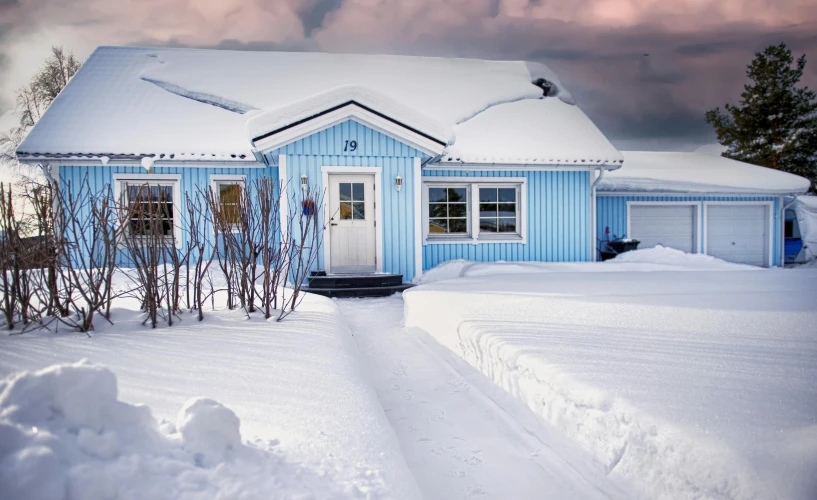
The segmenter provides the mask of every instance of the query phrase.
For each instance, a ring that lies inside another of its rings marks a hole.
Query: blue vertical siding
[[[413,200],[418,186],[414,186],[414,158],[428,159],[427,154],[353,120],[349,120],[267,153],[271,162],[279,155],[286,154],[288,193],[299,189],[301,175],[305,174],[312,189],[323,191],[329,186],[322,186],[322,166],[363,167],[381,167],[381,185],[376,188],[381,198],[383,220],[376,222],[383,246],[382,270],[389,273],[402,274],[406,280],[412,280],[416,274],[414,251],[414,226],[420,222],[415,220]],[[319,253],[316,269],[325,269],[324,250]],[[398,192],[395,187],[395,179],[398,174],[404,179],[402,189]],[[319,213],[319,223],[323,225],[323,213]],[[353,140],[357,146],[353,152],[350,145]]]
[[[597,213],[596,235],[599,240],[606,240],[605,228],[609,228],[611,239],[615,236],[622,237],[627,236],[627,201],[669,202],[701,202],[698,206],[704,221],[706,217],[703,201],[735,201],[739,202],[756,201],[773,202],[772,227],[773,242],[771,266],[779,266],[781,246],[779,215],[780,207],[780,201],[779,197],[763,196],[703,196],[699,195],[673,196],[664,195],[660,196],[648,195],[644,196],[612,195],[597,195],[596,209]],[[706,235],[702,233],[698,241],[698,252],[703,252],[704,242]]]
[[[488,177],[500,179],[504,177],[526,177],[527,217],[525,243],[472,243],[430,244],[423,246],[423,268],[427,270],[445,261],[455,259],[466,259],[484,262],[501,260],[508,261],[588,261],[591,255],[589,238],[590,224],[589,210],[590,172],[549,170],[539,171],[496,171],[428,170],[423,172],[423,178],[440,177]]]
[[[211,175],[244,175],[248,185],[257,179],[266,176],[277,179],[278,174],[277,167],[268,168],[260,166],[256,168],[163,167],[154,167],[154,174],[173,174],[180,175],[180,191],[182,199],[178,201],[184,206],[185,194],[198,195],[200,189],[208,189]],[[61,166],[59,176],[62,190],[69,188],[75,192],[79,190],[86,179],[92,192],[102,194],[105,187],[113,185],[113,174],[119,174],[148,175],[146,170],[140,166]],[[127,256],[123,251],[120,255],[121,264],[128,265]],[[186,218],[186,211],[183,207],[179,217]],[[182,245],[187,243],[183,240]]]

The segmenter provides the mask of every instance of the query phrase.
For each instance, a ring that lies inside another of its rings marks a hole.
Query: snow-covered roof
[[[799,176],[722,157],[705,154],[684,152],[649,152],[623,151],[624,163],[621,169],[608,172],[598,185],[596,190],[604,192],[659,192],[730,193],[805,193],[810,187],[809,181]]]
[[[280,125],[286,113],[273,114],[299,103],[301,114],[308,115],[312,105],[339,88],[363,88],[394,106],[385,106],[402,122],[421,123],[435,134],[448,133],[446,144],[458,144],[454,150],[459,158],[502,158],[505,163],[529,163],[531,158],[561,158],[574,163],[618,165],[622,157],[573,102],[572,97],[547,67],[535,63],[397,56],[121,47],[100,47],[92,54],[17,150],[22,159],[68,156],[161,156],[167,160],[188,159],[231,160],[252,159],[251,135],[260,131],[255,124]],[[552,150],[555,128],[561,136],[578,138],[559,143],[558,154]],[[502,140],[484,140],[501,132]],[[480,149],[466,150],[469,144]],[[487,118],[494,116],[502,125]]]

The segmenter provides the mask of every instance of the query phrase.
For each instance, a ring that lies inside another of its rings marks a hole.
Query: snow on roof
[[[795,175],[718,156],[697,153],[679,152],[647,152],[623,151],[624,163],[622,168],[607,173],[597,186],[598,191],[647,192],[687,192],[704,193],[708,192],[727,193],[805,193],[809,188],[810,184],[808,180]]]
[[[248,122],[263,123],[252,118],[343,86],[363,87],[402,105],[399,112],[410,117],[424,116],[432,128],[447,130],[467,122],[493,106],[523,100],[519,107],[530,106],[543,112],[540,116],[530,110],[524,122],[515,122],[505,115],[503,141],[491,141],[491,150],[484,145],[473,157],[503,157],[510,163],[522,163],[529,157],[545,158],[552,142],[543,140],[538,148],[528,135],[531,122],[541,119],[538,129],[546,129],[558,120],[562,135],[590,135],[575,144],[593,145],[593,150],[609,150],[607,161],[621,160],[615,150],[578,107],[570,105],[572,98],[546,66],[533,63],[421,57],[123,47],[100,47],[93,53],[17,150],[22,159],[40,156],[77,156],[162,155],[176,159],[184,152],[186,159],[252,159],[252,148],[245,128]],[[458,141],[473,145],[498,128],[489,120],[483,119],[456,132]],[[563,147],[560,155],[579,160],[586,156],[584,149]],[[541,88],[532,82],[545,77]],[[542,101],[552,101],[559,106],[542,105]],[[543,88],[548,88],[548,97],[543,98]]]
[[[375,110],[384,115],[401,117],[401,126],[410,128],[444,146],[454,137],[452,128],[420,112],[410,108],[391,97],[367,87],[345,85],[316,94],[305,99],[257,114],[248,119],[246,127],[248,138],[253,142],[267,135],[297,123],[305,121],[317,115],[318,113],[336,109],[353,103],[368,110]]]
[[[525,100],[494,106],[473,118],[455,127],[456,140],[441,160],[440,164],[457,163],[512,163],[562,165],[608,165],[620,163],[622,156],[584,113],[575,113],[577,108],[558,99],[545,98],[534,100]],[[512,144],[513,148],[502,148],[503,144]]]

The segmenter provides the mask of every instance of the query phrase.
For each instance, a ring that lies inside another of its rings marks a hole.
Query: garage
[[[639,248],[649,248],[659,245],[677,249],[689,253],[696,253],[698,249],[697,240],[697,208],[695,204],[645,204],[629,203],[629,223],[628,236],[641,241]]]
[[[705,204],[706,228],[705,253],[732,262],[768,267],[770,263],[770,219],[771,207],[767,204],[709,204]]]

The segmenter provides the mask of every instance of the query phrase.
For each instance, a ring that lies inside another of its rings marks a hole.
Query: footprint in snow
[[[473,485],[468,487],[467,492],[467,498],[472,498],[481,497],[488,494],[487,489],[486,491],[482,485]]]

